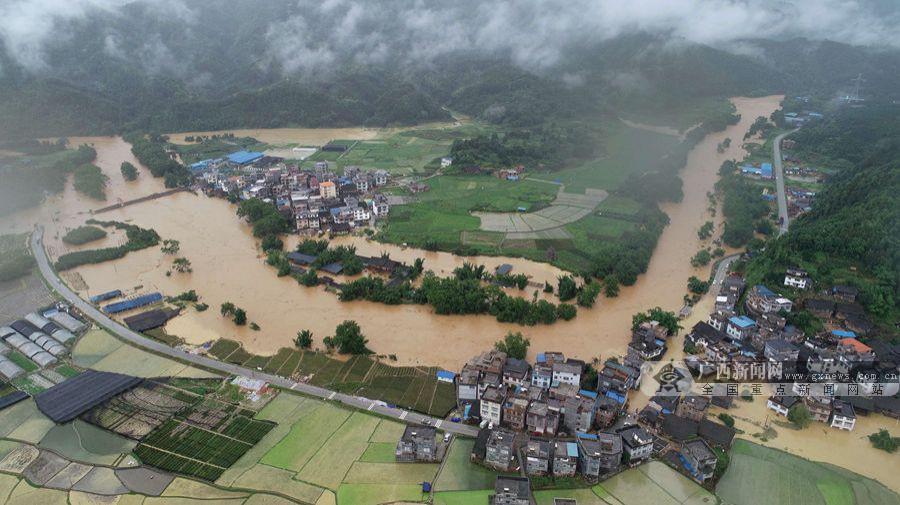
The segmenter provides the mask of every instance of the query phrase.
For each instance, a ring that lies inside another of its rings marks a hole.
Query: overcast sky
[[[751,38],[805,37],[816,40],[828,39],[852,44],[900,48],[900,0],[453,0],[281,0],[289,2],[284,15],[272,20],[264,34],[266,53],[260,61],[277,62],[288,72],[300,71],[328,63],[349,54],[362,63],[375,63],[399,56],[415,62],[462,50],[508,55],[518,64],[540,68],[552,65],[573,45],[598,42],[633,32],[647,32],[733,50],[746,50],[737,40]],[[0,35],[10,56],[33,71],[44,66],[47,42],[65,38],[66,21],[77,21],[98,12],[119,16],[125,0],[0,0]],[[152,5],[188,30],[203,21],[201,0],[135,0]],[[129,34],[105,34],[110,57],[123,57],[114,41]],[[158,37],[146,54],[167,53],[166,40]]]

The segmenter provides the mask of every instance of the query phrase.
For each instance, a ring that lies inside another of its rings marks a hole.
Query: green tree
[[[301,349],[308,349],[312,347],[313,341],[313,334],[309,329],[305,329],[298,332],[294,340],[295,346]]]
[[[173,260],[173,267],[177,272],[186,273],[192,272],[191,262],[186,258],[180,257]]]
[[[896,437],[892,437],[889,431],[885,429],[880,429],[879,431],[868,436],[868,438],[874,447],[878,449],[883,450],[890,453],[894,453],[900,446],[900,438]]]
[[[655,307],[645,312],[635,314],[632,319],[632,330],[637,330],[642,323],[650,321],[657,321],[659,324],[667,329],[670,335],[676,335],[682,328],[676,314],[670,311],[666,311],[659,307]]]
[[[733,417],[726,413],[720,413],[719,412],[718,417],[726,426],[731,427],[733,428],[735,424],[735,421]]]
[[[177,254],[180,250],[180,243],[178,240],[170,239],[164,239],[162,243],[161,250],[164,254],[172,255]]]
[[[787,419],[800,429],[806,428],[812,421],[811,415],[806,405],[801,402],[799,402],[789,409]]]
[[[559,318],[567,321],[572,319],[576,317],[577,311],[576,307],[573,305],[565,303],[560,303],[557,307],[557,313]]]
[[[138,175],[138,171],[136,167],[132,164],[126,161],[121,164],[120,170],[125,180],[129,181],[133,181],[137,179]]]
[[[560,301],[567,301],[576,297],[578,292],[577,286],[574,278],[570,275],[563,275],[558,278],[558,284],[557,293]]]
[[[235,311],[236,307],[233,303],[229,302],[225,302],[221,304],[220,311],[221,315],[224,316],[232,315]]]
[[[691,276],[688,280],[687,286],[689,291],[696,294],[703,294],[707,292],[709,288],[709,282],[701,280],[695,276]]]
[[[609,298],[613,298],[619,296],[619,284],[617,278],[613,275],[608,275],[604,280],[604,295]]]
[[[525,359],[530,342],[528,338],[524,337],[520,332],[508,332],[504,339],[495,343],[495,349],[506,353],[509,357],[519,359]]]
[[[283,241],[275,235],[266,235],[263,239],[261,243],[261,247],[264,252],[267,252],[275,250],[280,251],[283,249]]]
[[[692,266],[696,267],[708,265],[711,261],[712,257],[709,251],[705,249],[702,249],[693,256],[690,261]]]
[[[240,308],[235,308],[233,315],[233,320],[236,325],[241,326],[245,325],[247,321],[247,315],[245,310]]]
[[[333,338],[334,343],[339,353],[344,354],[365,355],[373,353],[367,346],[368,341],[362,333],[358,324],[352,320],[345,320],[336,327],[335,334]]]
[[[594,303],[601,290],[600,284],[596,282],[589,282],[583,286],[577,296],[577,302],[579,306],[591,308]]]

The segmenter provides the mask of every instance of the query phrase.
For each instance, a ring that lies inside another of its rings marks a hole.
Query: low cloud
[[[690,43],[699,43],[752,55],[756,49],[742,41],[746,39],[801,37],[860,45],[900,48],[900,6],[854,0],[576,0],[492,0],[488,1],[466,0],[266,0],[280,5],[283,16],[265,22],[260,34],[266,45],[257,60],[262,65],[276,64],[285,74],[305,73],[338,63],[370,64],[428,62],[440,56],[462,52],[501,56],[529,69],[546,69],[560,62],[574,48],[638,32],[655,34]],[[77,22],[97,13],[118,15],[130,0],[6,0],[0,3],[0,39],[11,57],[29,69],[43,69],[47,44],[64,36],[67,22]],[[179,0],[134,0],[165,13],[187,30],[204,18],[203,9],[227,9],[230,3],[183,2]],[[143,52],[146,58],[173,58],[162,37]],[[120,57],[118,39],[127,34],[105,34],[109,53]],[[171,62],[155,64],[158,69],[172,68]],[[230,0],[237,4],[252,0]]]

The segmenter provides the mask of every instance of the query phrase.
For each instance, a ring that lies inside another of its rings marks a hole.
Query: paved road
[[[740,258],[741,254],[739,253],[730,256],[724,257],[719,263],[715,272],[711,286],[720,286],[723,281],[728,273],[728,269],[733,262],[739,258]]]
[[[779,234],[783,234],[788,230],[789,224],[789,220],[785,190],[781,149],[781,140],[797,130],[784,133],[776,137],[773,144],[773,156],[774,174],[776,182],[778,211],[779,217],[782,221],[779,227]]]
[[[271,384],[305,394],[341,403],[351,407],[366,410],[394,418],[406,423],[429,424],[447,432],[459,435],[473,437],[477,436],[478,431],[477,427],[455,423],[396,408],[392,408],[370,399],[340,393],[308,384],[295,382],[288,379],[212,359],[205,356],[194,355],[171,347],[137,333],[110,318],[95,307],[81,298],[60,280],[49,264],[49,260],[42,244],[43,229],[39,227],[31,236],[31,248],[41,274],[48,284],[63,298],[78,309],[86,316],[124,340],[135,346],[182,361],[217,371],[227,375],[240,375],[263,380]]]

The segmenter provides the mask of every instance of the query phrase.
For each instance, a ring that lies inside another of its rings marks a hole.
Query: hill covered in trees
[[[812,210],[792,222],[788,233],[768,243],[766,247],[748,266],[749,282],[762,281],[777,284],[783,279],[784,268],[798,264],[809,270],[817,286],[828,287],[832,284],[848,284],[860,288],[860,301],[872,315],[883,322],[896,322],[900,313],[900,177],[900,124],[897,120],[900,107],[886,103],[872,103],[862,107],[844,108],[822,122],[802,129],[794,135],[798,151],[815,155],[844,167],[828,180],[824,189],[816,198]]]

